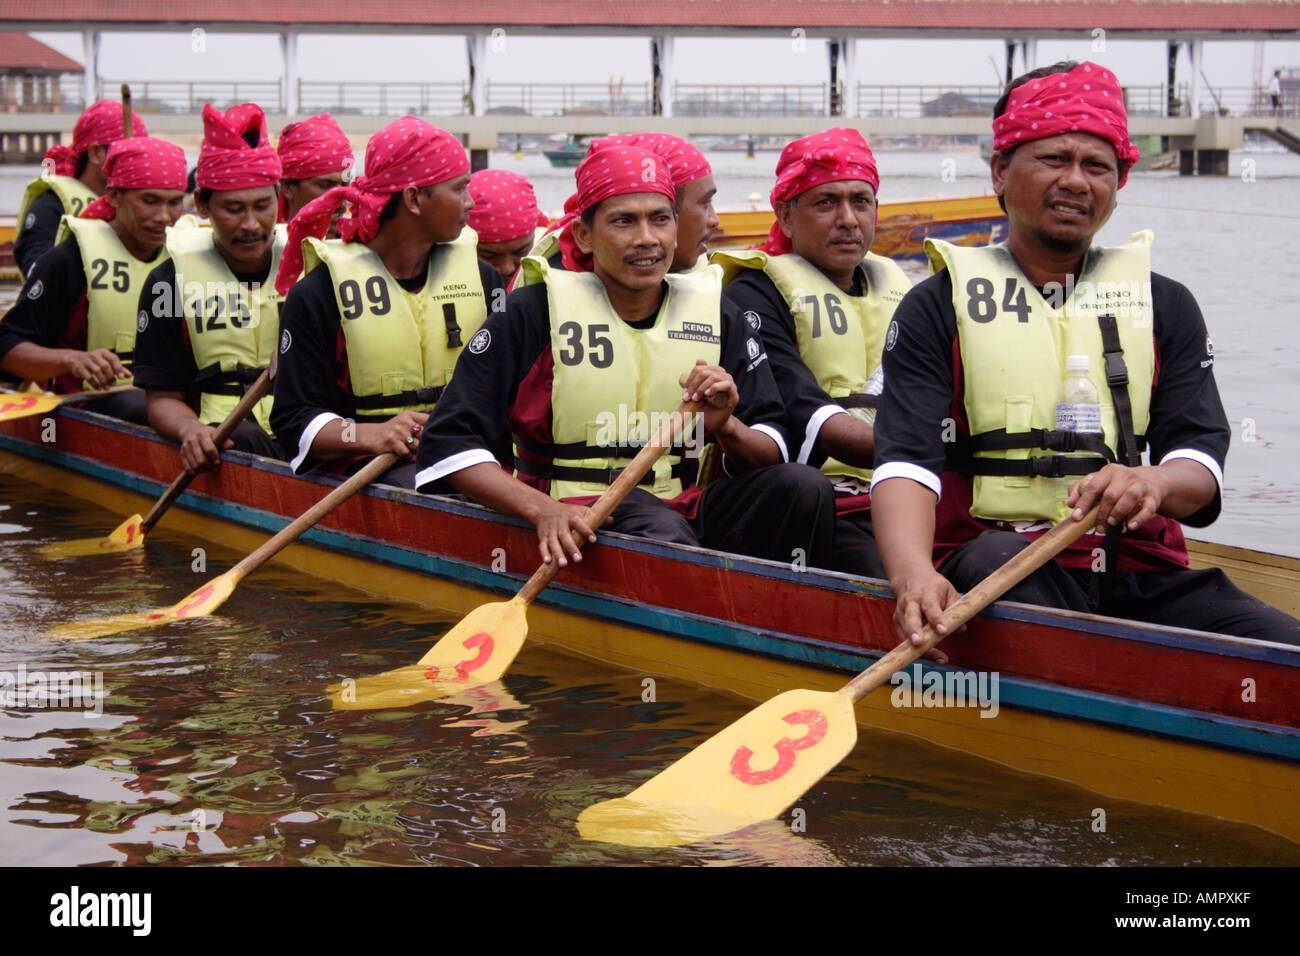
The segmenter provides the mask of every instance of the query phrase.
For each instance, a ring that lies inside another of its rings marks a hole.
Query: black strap
[[[607,485],[612,484],[625,469],[625,467],[605,469],[558,465],[527,460],[516,457],[514,461],[515,470],[520,474],[540,479],[553,479],[592,482]],[[698,465],[697,461],[684,459],[672,466],[670,474],[672,478],[681,479],[685,484],[688,478],[692,477]],[[639,485],[654,485],[654,476],[649,472],[645,478]]]
[[[1000,451],[1016,449],[1034,449],[1060,451],[1065,453],[1090,452],[1102,456],[1109,462],[1115,461],[1115,455],[1105,443],[1103,435],[1096,433],[1084,433],[1066,430],[1031,429],[1021,432],[1009,433],[1003,428],[960,439],[953,443],[950,457],[955,461],[960,461],[965,457],[972,457],[977,452]]]
[[[1101,457],[1068,457],[1059,455],[1034,457],[1013,460],[1003,459],[975,458],[970,460],[969,465],[961,470],[965,474],[1008,477],[1022,476],[1051,478],[1086,475],[1102,469],[1107,462]]]
[[[198,371],[194,381],[194,386],[199,392],[218,395],[242,397],[248,389],[261,375],[265,369],[239,365],[233,370],[223,371],[218,361]]]
[[[438,386],[403,391],[398,393],[367,396],[355,396],[353,400],[354,408],[360,411],[371,409],[394,408],[412,406],[431,407],[437,402],[444,390],[445,386]]]
[[[540,443],[516,434],[512,438],[517,448],[537,456],[549,459],[571,459],[625,457],[632,457],[644,446],[644,442],[622,444],[616,443],[601,445],[579,442],[556,444]],[[666,454],[683,455],[684,446],[679,443],[667,449]]]
[[[1141,465],[1141,451],[1135,432],[1132,409],[1127,387],[1129,380],[1117,327],[1115,315],[1109,313],[1097,317],[1102,337],[1107,381],[1110,388],[1119,431],[1118,458],[1131,467]]]
[[[447,345],[449,349],[456,349],[462,346],[461,330],[457,322],[455,306],[455,302],[449,302],[442,305],[444,321],[447,332]]]
[[[870,395],[862,393],[857,393],[834,399],[837,404],[846,409],[857,408],[873,409],[878,407],[881,399],[881,395]]]

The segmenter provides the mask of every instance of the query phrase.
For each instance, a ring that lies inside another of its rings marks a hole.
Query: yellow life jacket
[[[721,275],[718,269],[666,277],[668,288],[652,328],[634,329],[613,309],[600,279],[593,273],[552,269],[544,259],[527,257],[521,265],[520,285],[546,284],[554,364],[551,400],[553,445],[538,445],[516,436],[515,465],[520,474],[550,481],[550,494],[557,499],[601,494],[681,401],[680,374],[694,367],[697,358],[718,365],[721,353]],[[677,497],[692,480],[697,466],[680,445],[663,454],[641,485],[664,500]],[[549,464],[520,457],[520,450],[549,459]]]
[[[103,348],[114,352],[126,367],[133,363],[139,298],[149,273],[168,257],[165,246],[149,261],[141,261],[128,251],[109,222],[97,219],[80,219],[65,215],[60,223],[56,244],[72,235],[77,239],[87,284],[87,351]]]
[[[27,185],[19,205],[15,238],[21,235],[23,230],[28,227],[26,212],[31,203],[40,195],[47,191],[53,191],[62,203],[65,214],[75,218],[81,214],[87,206],[98,198],[95,192],[79,180],[73,177],[49,174],[40,176]]]
[[[819,386],[854,416],[871,423],[879,396],[863,393],[868,381],[881,363],[884,341],[895,308],[912,286],[906,275],[891,259],[868,253],[860,265],[866,280],[866,294],[852,297],[833,284],[822,271],[794,252],[773,257],[757,249],[715,254],[710,261],[721,266],[727,283],[744,268],[762,270],[771,279],[789,307],[794,322],[800,356],[816,378]],[[828,476],[848,476],[869,482],[872,470],[850,465],[828,457],[821,468]]]
[[[548,260],[560,252],[559,240],[560,230],[549,227],[539,227],[535,234],[535,242],[528,256],[544,260]],[[524,280],[521,275],[520,282]]]
[[[408,293],[390,274],[378,256],[362,243],[312,239],[304,240],[304,275],[321,262],[329,268],[346,344],[350,381],[359,421],[384,421],[406,410],[428,411],[451,379],[461,349],[486,321],[487,305],[478,264],[476,234],[466,226],[455,241],[436,245],[430,256],[424,286],[417,293]]]
[[[211,229],[211,224],[209,220],[200,217],[194,213],[185,213],[180,216],[171,228],[179,230],[200,228],[207,229]],[[281,227],[278,223],[277,229]]]
[[[951,274],[964,386],[964,401],[971,437],[950,447],[948,468],[974,476],[971,515],[984,520],[1062,520],[1070,511],[1057,496],[1055,478],[1086,474],[1116,460],[1137,463],[1149,419],[1149,406],[1155,366],[1149,248],[1154,236],[1148,230],[1134,234],[1124,246],[1088,250],[1079,281],[1072,287],[1041,292],[1026,278],[1005,244],[975,248],[926,239],[925,247],[934,272],[947,268]],[[1065,376],[1068,355],[1090,356],[1089,378],[1099,393],[1103,435],[1056,432],[1055,409]],[[1121,447],[1122,419],[1131,419],[1132,447]],[[1033,457],[1034,448],[1074,454]],[[1048,300],[1064,303],[1054,309]]]
[[[200,228],[171,228],[167,234],[167,247],[176,265],[176,277],[189,339],[198,372],[195,382],[200,394],[199,420],[212,426],[221,423],[238,403],[246,389],[268,365],[278,345],[279,325],[278,309],[284,297],[277,292],[274,282],[286,236],[277,228],[267,280],[261,283],[240,283],[214,244],[213,230]],[[269,422],[272,398],[267,395],[254,406],[252,416],[268,434],[272,434]]]

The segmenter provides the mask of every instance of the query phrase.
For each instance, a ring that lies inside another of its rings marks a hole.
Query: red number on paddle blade
[[[739,747],[733,756],[730,769],[733,776],[742,782],[753,785],[763,785],[781,778],[792,769],[795,763],[795,752],[814,746],[824,738],[828,729],[828,720],[822,712],[810,709],[790,713],[781,719],[792,725],[806,724],[809,732],[797,739],[783,737],[772,747],[778,752],[778,761],[768,770],[755,771],[749,766],[754,752],[746,746]]]
[[[34,407],[38,400],[36,396],[19,399],[11,399],[0,403],[0,415],[12,411],[19,411],[28,409]]]
[[[457,673],[458,679],[465,680],[469,673],[482,667],[490,660],[494,649],[494,641],[490,634],[483,632],[479,632],[464,641],[462,645],[465,649],[479,648],[478,654],[474,657],[457,663],[454,668]],[[438,676],[440,668],[436,665],[432,665],[426,671],[423,676],[429,680],[435,680]]]
[[[212,595],[215,589],[213,584],[209,584],[194,594],[192,600],[178,608],[176,614],[177,618],[184,618],[190,610],[200,606]]]

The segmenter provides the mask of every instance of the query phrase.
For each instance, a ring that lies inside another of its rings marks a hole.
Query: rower
[[[27,186],[21,200],[17,217],[17,232],[13,249],[15,261],[25,277],[37,259],[55,244],[61,219],[65,214],[77,217],[108,188],[104,166],[109,146],[124,136],[122,103],[103,99],[82,112],[74,127],[72,144],[68,146],[56,145],[46,152],[41,175]],[[142,138],[148,135],[145,124],[137,114],[132,113],[134,135]]]
[[[494,267],[506,282],[510,281],[517,271],[522,260],[532,249],[539,222],[545,218],[539,211],[533,187],[525,177],[507,171],[487,169],[471,174],[468,188],[475,207],[470,212],[468,224],[478,236],[477,254],[479,259]]]
[[[280,295],[274,287],[275,270],[284,244],[284,235],[275,225],[281,164],[269,141],[265,116],[257,104],[240,104],[222,112],[207,104],[203,111],[204,135],[196,172],[196,207],[212,228],[170,229],[166,243],[171,258],[153,270],[139,298],[136,382],[147,391],[149,422],[164,437],[180,445],[181,462],[190,473],[219,467],[220,453],[211,435],[269,363],[278,342]],[[270,457],[284,457],[269,426],[271,398],[260,400],[223,446]]]
[[[40,381],[55,379],[54,389],[62,394],[109,386],[130,377],[137,330],[137,303],[151,269],[165,259],[164,235],[180,214],[186,175],[184,153],[179,147],[155,138],[119,139],[109,147],[103,164],[107,193],[89,205],[80,217],[65,216],[60,227],[60,241],[35,263],[15,304],[0,324],[0,369],[21,379]],[[133,390],[99,398],[86,408],[143,424],[148,423],[143,392]]]
[[[304,205],[331,189],[344,185],[349,169],[353,166],[354,157],[349,140],[329,113],[321,113],[299,122],[286,125],[281,131],[277,151],[283,167],[283,177],[280,183],[279,222],[288,223]]]
[[[894,627],[917,644],[924,620],[943,633],[942,610],[1057,521],[1082,517],[1098,504],[1097,528],[1007,593],[1009,600],[1227,634],[1300,644],[1300,623],[1238,590],[1218,569],[1190,570],[1180,522],[1197,528],[1211,524],[1221,509],[1223,467],[1231,433],[1213,376],[1214,357],[1200,310],[1186,287],[1151,271],[1151,232],[1139,232],[1120,246],[1097,248],[1092,241],[1116,207],[1116,197],[1139,154],[1128,135],[1123,92],[1113,73],[1097,64],[1061,62],[1014,79],[994,108],[992,182],[1009,219],[1008,241],[981,248],[926,242],[934,273],[901,302],[887,336],[883,362],[887,383],[877,420],[874,492],[877,537],[897,602]],[[1066,372],[1089,379],[1099,398],[1071,399],[1058,410]]]
[[[373,456],[390,451],[403,460],[380,480],[409,487],[414,483],[413,459],[427,415],[449,380],[463,346],[471,340],[492,308],[504,308],[505,291],[499,274],[476,257],[476,236],[464,228],[472,202],[468,194],[469,159],[457,138],[409,115],[378,131],[367,144],[364,175],[345,187],[333,189],[304,207],[290,224],[290,244],[279,272],[281,288],[287,290],[305,264],[306,274],[285,303],[272,423],[299,473],[323,462],[338,470],[354,470]],[[341,239],[323,241],[336,211],[346,201],[352,212],[338,220]]]
[[[672,176],[679,239],[669,271],[673,274],[707,266],[707,243],[720,222],[712,203],[717,191],[711,167],[704,155],[685,139],[665,133],[643,132],[610,136],[594,140],[589,147],[588,156],[610,146],[629,146],[653,152],[666,164]],[[573,268],[560,254],[558,240],[561,228],[578,215],[566,201],[565,214],[539,242],[532,254],[546,259],[556,268]]]
[[[729,475],[701,489],[694,481],[698,463],[679,445],[657,461],[650,476],[613,511],[611,530],[783,560],[815,563],[829,557],[834,524],[830,488],[813,469],[785,462],[784,412],[762,349],[739,313],[723,305],[719,270],[670,276],[677,231],[671,173],[658,155],[633,147],[613,146],[590,155],[577,169],[579,217],[567,224],[558,240],[570,270],[553,269],[543,258],[527,257],[504,314],[492,314],[462,355],[455,378],[434,411],[419,456],[418,488],[427,493],[446,479],[456,490],[501,512],[523,518],[536,526],[542,560],[580,560],[575,536],[595,540],[582,507],[605,491],[661,418],[684,400],[724,399],[702,413],[703,425],[725,452]],[[515,478],[499,464],[493,440],[507,430],[513,435]]]
[[[869,253],[876,225],[879,178],[874,157],[859,131],[837,127],[792,142],[785,147],[776,166],[777,180],[770,197],[777,217],[766,243],[753,250],[715,255],[712,262],[723,266],[727,300],[744,315],[766,346],[775,378],[789,413],[789,428],[796,437],[797,461],[818,465],[835,489],[837,509],[835,570],[874,577],[885,576],[873,535],[869,489],[874,450],[872,418],[882,384],[878,373],[887,329],[895,308],[911,284],[893,260]]]

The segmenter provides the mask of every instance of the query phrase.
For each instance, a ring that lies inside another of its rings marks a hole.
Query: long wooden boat
[[[857,713],[862,724],[920,736],[941,745],[1082,785],[1098,793],[1256,824],[1300,843],[1300,648],[1000,603],[946,644],[949,665],[925,665],[924,680],[974,670],[999,675],[999,710],[992,720],[971,706],[896,707],[887,688],[864,699]],[[608,534],[581,564],[565,571],[530,611],[530,637],[648,674],[675,675],[760,700],[792,687],[832,690],[894,643],[890,622],[894,602],[883,582]],[[373,488],[342,506],[280,558],[301,569],[369,591],[464,614],[491,595],[513,593],[537,562],[533,529],[469,503],[390,488]],[[117,515],[143,511],[178,472],[178,451],[148,430],[71,408],[58,412],[57,442],[45,443],[37,417],[0,424],[0,471],[97,502]],[[332,479],[292,476],[283,463],[230,452],[218,476],[199,476],[163,522],[246,552],[323,496]],[[1199,550],[1198,561],[1229,564],[1242,585],[1296,614],[1300,561],[1214,545]]]
[[[1007,237],[1007,220],[994,195],[933,199],[881,203],[872,252],[895,259],[924,259],[923,243],[926,238],[941,239],[961,245],[984,245],[1001,241]],[[709,242],[711,247],[750,246],[765,240],[774,221],[774,214],[770,208],[747,210],[719,210],[720,225]]]

